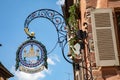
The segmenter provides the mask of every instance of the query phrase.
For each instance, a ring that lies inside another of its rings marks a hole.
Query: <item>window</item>
[[[95,49],[94,47],[95,51],[96,65],[99,66],[117,66],[119,65],[118,54],[117,45],[115,31],[113,22],[113,18],[112,9],[107,9],[108,8],[104,9],[96,9],[91,12],[91,20],[92,26],[93,38]]]

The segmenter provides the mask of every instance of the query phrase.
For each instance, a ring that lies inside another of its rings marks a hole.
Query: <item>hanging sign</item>
[[[30,32],[29,30],[29,26],[30,22],[33,22],[31,21],[37,18],[45,18],[51,21],[54,25],[57,31],[58,37],[58,41],[56,42],[60,43],[61,48],[62,46],[62,52],[64,56],[64,48],[67,40],[67,36],[65,28],[64,30],[65,22],[63,16],[61,14],[54,10],[48,9],[42,9],[35,11],[28,16],[25,21],[24,26],[24,30],[27,35],[29,39],[30,40],[28,40],[21,44],[16,53],[16,70],[22,71],[28,73],[35,73],[43,70],[48,68],[47,59],[47,52],[45,46],[40,42],[36,40],[34,40],[35,36],[35,33],[34,32]],[[69,62],[71,63],[70,60]]]
[[[45,69],[43,68],[47,68],[47,52],[45,47],[42,43],[32,39],[25,41],[18,49],[16,55],[16,70],[19,69],[21,71],[28,73],[34,73],[39,72],[43,70]]]

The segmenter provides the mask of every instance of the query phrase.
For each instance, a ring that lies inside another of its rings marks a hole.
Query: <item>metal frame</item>
[[[29,30],[29,25],[31,21],[37,18],[45,18],[51,21],[54,25],[56,29],[58,37],[58,39],[57,44],[58,42],[61,48],[62,54],[65,60],[69,63],[73,65],[73,64],[77,64],[75,63],[71,60],[70,60],[66,57],[65,52],[64,50],[67,43],[68,43],[67,38],[67,31],[64,29],[65,27],[66,26],[64,17],[58,12],[54,10],[48,9],[40,9],[38,10],[37,10],[30,14],[26,19],[24,24],[24,28],[28,28]],[[84,68],[82,69],[85,70],[87,73],[84,74],[84,80],[93,80],[92,77],[91,64],[90,64],[89,68],[83,65],[81,66],[79,65],[80,68]],[[86,64],[84,58],[83,59],[81,62],[82,64]],[[88,58],[90,57],[85,57]]]
[[[67,62],[71,63],[72,65],[72,62],[66,58],[66,56],[64,54],[64,47],[66,46],[67,42],[67,33],[66,35],[67,31],[64,29],[65,27],[66,26],[64,17],[58,12],[54,10],[48,9],[40,9],[38,10],[37,10],[30,14],[26,19],[24,24],[24,28],[28,28],[29,30],[29,25],[31,21],[37,18],[45,18],[51,21],[54,25],[56,29],[58,37],[58,41],[57,41],[59,44],[61,48],[63,56]]]

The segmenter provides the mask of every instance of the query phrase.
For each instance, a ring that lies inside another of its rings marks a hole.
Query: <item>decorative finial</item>
[[[31,38],[35,38],[35,33],[33,32],[29,32],[29,29],[27,28],[28,27],[24,28],[25,33],[29,36],[29,38],[33,39]]]

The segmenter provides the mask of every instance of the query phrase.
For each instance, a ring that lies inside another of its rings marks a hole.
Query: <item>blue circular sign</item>
[[[45,46],[41,43],[35,40],[30,40],[26,41],[19,47],[18,52],[19,52],[18,55],[19,60],[21,64],[22,65],[26,67],[30,67],[30,68],[39,66],[39,65],[43,63],[46,57],[46,50]]]

